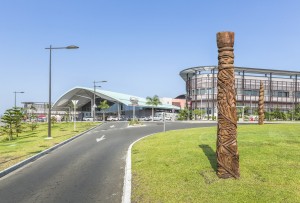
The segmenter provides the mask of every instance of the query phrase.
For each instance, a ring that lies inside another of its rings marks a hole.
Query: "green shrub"
[[[129,123],[129,125],[138,125],[142,123],[136,119],[132,119]]]

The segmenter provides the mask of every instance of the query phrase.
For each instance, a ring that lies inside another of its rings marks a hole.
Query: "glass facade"
[[[288,71],[283,71],[267,69],[259,69],[235,67],[235,85],[237,106],[249,107],[249,112],[252,113],[257,110],[258,106],[260,83],[262,81],[264,85],[264,107],[265,111],[271,112],[277,109],[286,112],[294,108],[296,104],[298,104],[300,96],[300,85],[298,79],[300,72]],[[180,73],[181,77],[185,80],[186,84],[187,103],[190,109],[202,109],[214,116],[217,115],[217,77],[218,72],[217,66],[205,67],[201,66],[183,70]]]

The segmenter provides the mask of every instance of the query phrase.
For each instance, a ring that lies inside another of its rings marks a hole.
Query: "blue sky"
[[[17,95],[17,105],[24,101],[48,102],[48,92],[49,50],[45,50],[46,47],[76,45],[81,48],[74,50],[53,50],[52,61],[52,102],[56,101],[63,93],[76,86],[93,87],[93,80],[108,80],[102,85],[103,89],[145,97],[157,94],[161,97],[175,97],[185,92],[185,84],[178,74],[182,70],[193,66],[208,65],[217,65],[216,33],[220,31],[235,31],[235,66],[278,69],[299,71],[300,23],[300,1],[284,0],[220,1],[166,0],[130,0],[126,1],[104,0],[42,0],[2,0],[0,4],[0,73],[1,77],[0,96],[0,114],[14,105],[14,91],[22,91],[26,93]]]

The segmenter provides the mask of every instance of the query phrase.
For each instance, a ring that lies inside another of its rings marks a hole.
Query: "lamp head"
[[[78,49],[80,47],[73,45],[69,45],[71,46],[67,46],[66,49]]]

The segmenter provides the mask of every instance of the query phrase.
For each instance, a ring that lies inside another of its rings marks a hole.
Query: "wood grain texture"
[[[258,123],[259,125],[263,125],[264,123],[264,88],[263,81],[261,81],[260,84],[259,99],[259,104],[258,108],[259,106],[258,110],[259,118]]]
[[[234,32],[218,32],[217,35],[218,57],[218,79],[217,83],[218,93],[217,97],[218,115],[217,147],[217,173],[218,177],[223,178],[239,178],[240,174],[239,167],[239,157],[237,143],[237,121],[236,102],[234,65],[234,55],[233,51],[234,41]]]

